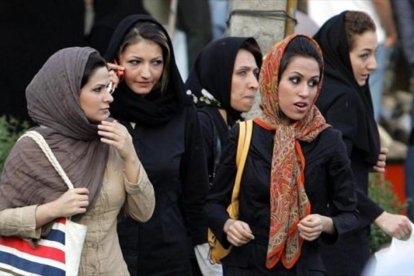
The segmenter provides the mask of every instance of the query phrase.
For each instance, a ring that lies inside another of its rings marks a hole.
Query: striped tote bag
[[[78,275],[80,260],[87,229],[87,226],[73,222],[70,218],[59,218],[54,221],[49,232],[39,240],[32,242],[31,240],[13,236],[9,237],[0,237],[0,275],[43,275],[47,276],[74,275]],[[37,131],[27,131],[21,138],[27,136],[31,138],[38,144],[70,190],[73,189],[73,185],[62,168],[44,139]]]
[[[44,237],[34,244],[31,240],[14,237],[0,237],[0,275],[54,275],[58,276],[71,275],[77,275],[80,261],[81,250],[83,247],[83,243],[86,232],[85,226],[73,222],[69,219],[65,218],[60,218],[55,220],[49,233]]]

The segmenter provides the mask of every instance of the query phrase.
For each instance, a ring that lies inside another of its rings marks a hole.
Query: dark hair
[[[148,40],[152,41],[156,43],[161,47],[163,55],[164,63],[164,68],[163,73],[161,79],[161,92],[167,87],[168,83],[168,71],[171,58],[171,54],[167,36],[164,32],[157,24],[150,22],[137,22],[126,35],[120,47],[118,53],[119,57],[129,45],[137,43],[141,41]]]
[[[260,72],[260,69],[262,64],[263,58],[262,53],[260,47],[256,41],[252,39],[248,39],[244,41],[241,46],[240,49],[243,49],[249,52],[254,56],[255,60]]]
[[[85,67],[84,73],[82,77],[81,84],[81,89],[89,80],[90,76],[94,73],[96,69],[107,66],[105,59],[96,52],[94,52],[89,56],[86,64]]]
[[[350,51],[353,49],[355,40],[355,35],[361,35],[368,31],[376,32],[376,27],[374,22],[370,16],[364,12],[358,11],[347,11],[345,14],[344,20],[348,43],[348,47]]]
[[[320,52],[317,48],[315,44],[310,39],[303,36],[297,36],[290,41],[286,48],[280,63],[279,71],[278,76],[278,80],[280,81],[281,76],[286,69],[292,58],[299,56],[303,57],[307,57],[315,59],[319,66],[320,72],[321,77],[323,73],[322,71],[323,69],[323,58]]]

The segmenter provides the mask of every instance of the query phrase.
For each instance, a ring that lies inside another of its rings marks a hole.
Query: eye
[[[310,87],[314,87],[318,86],[319,82],[319,80],[313,79],[314,80],[310,80],[308,83],[308,84]]]
[[[129,60],[128,63],[135,66],[139,64],[141,61],[136,59],[132,59],[134,60]]]
[[[242,76],[247,76],[247,71],[245,70],[241,70],[237,72],[237,75]]]
[[[163,60],[161,59],[157,59],[152,62],[155,66],[163,65],[161,64],[163,64]]]
[[[368,59],[369,55],[368,53],[363,53],[365,54],[361,54],[359,57],[364,60]]]
[[[106,86],[99,86],[92,89],[92,91],[96,93],[101,93],[103,88]]]
[[[292,76],[294,77],[290,77],[289,80],[291,82],[294,84],[299,84],[300,80],[300,78],[296,76]]]

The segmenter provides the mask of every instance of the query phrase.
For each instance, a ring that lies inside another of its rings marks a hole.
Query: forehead
[[[293,72],[299,73],[303,75],[319,76],[320,70],[318,62],[313,58],[309,57],[299,56],[298,56],[291,58],[291,59],[286,68],[284,74],[287,73],[295,73]]]
[[[135,43],[133,43],[127,46],[124,51],[123,54],[142,55],[148,55],[146,54],[157,55],[162,54],[162,50],[160,46],[155,42],[148,40],[142,40]]]
[[[254,65],[255,67],[256,65],[256,61],[252,53],[244,49],[239,49],[241,50],[238,50],[235,61],[235,66],[241,66],[245,64],[247,64],[250,66]]]
[[[109,72],[107,68],[108,67],[102,66],[104,67],[100,67],[95,70],[94,70],[89,79],[89,82],[95,83],[94,82],[106,81],[109,77]]]
[[[375,32],[371,31],[367,31],[362,34],[355,34],[353,37],[353,47],[352,51],[363,51],[364,49],[371,50],[371,51],[376,49],[377,45],[377,36]]]

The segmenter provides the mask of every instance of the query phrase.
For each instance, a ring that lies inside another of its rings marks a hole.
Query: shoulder
[[[332,127],[329,127],[322,131],[319,136],[322,141],[327,142],[331,141],[331,143],[337,143],[337,142],[342,140],[342,133],[338,130]]]
[[[318,137],[317,145],[319,148],[323,148],[324,153],[325,152],[330,152],[333,154],[337,154],[338,152],[342,152],[346,149],[345,144],[343,140],[343,136],[341,131],[332,127],[330,127],[322,131]]]
[[[29,155],[32,153],[36,152],[40,152],[41,150],[40,148],[32,138],[25,136],[24,137],[20,137],[15,143],[12,148],[9,155],[17,155],[21,156],[24,155]]]
[[[200,122],[203,121],[209,121],[213,120],[213,115],[211,110],[207,108],[201,108],[197,107],[196,109],[198,118],[199,118]]]
[[[352,88],[336,80],[328,78],[324,80],[323,86],[321,90],[320,94],[316,102],[316,105],[325,116],[326,111],[327,112],[332,110],[334,106],[340,105],[344,105],[344,107],[347,107],[346,103],[350,100],[355,93]]]

